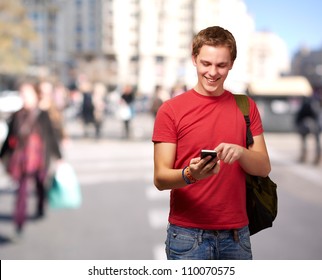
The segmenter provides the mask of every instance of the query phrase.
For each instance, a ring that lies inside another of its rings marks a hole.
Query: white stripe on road
[[[154,258],[154,260],[166,260],[165,245],[166,244],[161,244],[154,246],[153,252]]]
[[[167,205],[161,208],[154,207],[153,209],[149,209],[148,214],[148,218],[150,227],[154,229],[159,231],[161,230],[165,232],[167,227],[168,221],[168,217],[169,211],[167,206],[169,199],[169,191],[163,191],[161,192],[157,190],[155,186],[151,184],[151,185],[146,186],[146,191],[145,189],[146,196],[148,200],[156,202],[160,201],[163,203],[167,200]],[[166,260],[165,244],[160,243],[153,246],[153,260]]]
[[[153,185],[151,185],[146,188],[146,197],[150,200],[169,200],[169,191],[161,191],[157,190],[157,188]]]
[[[158,209],[153,209],[149,210],[148,215],[149,222],[150,226],[154,229],[158,229],[158,230],[163,228],[166,229],[167,227],[169,210],[165,208],[160,208]]]

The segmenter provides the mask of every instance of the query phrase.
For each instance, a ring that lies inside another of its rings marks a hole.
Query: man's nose
[[[208,70],[209,75],[214,76],[217,74],[217,67],[216,66],[212,66],[209,68],[209,72]]]

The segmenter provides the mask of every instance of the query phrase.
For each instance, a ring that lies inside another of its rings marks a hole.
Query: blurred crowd
[[[182,93],[186,90],[184,86],[177,84],[170,92],[157,85],[153,94],[151,92],[151,98],[139,95],[135,86],[129,84],[121,85],[109,93],[106,85],[100,82],[93,82],[84,75],[79,75],[75,81],[67,87],[60,82],[49,79],[24,79],[17,84],[15,91],[21,102],[21,106],[1,120],[6,122],[7,128],[5,135],[1,140],[0,161],[8,175],[12,180],[16,198],[13,213],[13,220],[17,234],[21,235],[25,226],[28,206],[28,194],[30,190],[35,190],[36,200],[34,218],[39,219],[45,216],[48,196],[48,192],[52,185],[53,179],[58,168],[65,161],[64,152],[68,147],[70,139],[66,124],[70,119],[82,122],[83,138],[100,139],[102,136],[103,124],[107,117],[112,116],[122,123],[122,139],[130,140],[132,137],[131,124],[137,113],[144,112],[155,116],[159,108],[166,100]]]

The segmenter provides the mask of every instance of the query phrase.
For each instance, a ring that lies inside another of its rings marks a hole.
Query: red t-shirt
[[[227,91],[218,97],[202,96],[192,89],[165,102],[160,108],[156,116],[152,138],[152,142],[163,142],[176,144],[176,154],[173,169],[181,169],[188,165],[191,159],[200,155],[201,149],[213,149],[222,142],[246,146],[246,127],[244,118],[235,101],[233,94]],[[205,229],[235,229],[248,225],[248,220],[246,210],[245,175],[238,162],[231,165],[221,162],[221,168],[219,173],[182,188],[171,190],[169,222],[178,226]],[[263,127],[257,107],[253,100],[249,98],[250,108],[251,129],[253,136],[263,134]]]

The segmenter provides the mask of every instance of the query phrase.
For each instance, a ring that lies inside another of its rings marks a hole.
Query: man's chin
[[[208,82],[205,86],[204,84],[204,90],[210,95],[216,94],[216,93],[221,91],[222,87],[221,86],[217,84],[213,85],[209,85]]]

